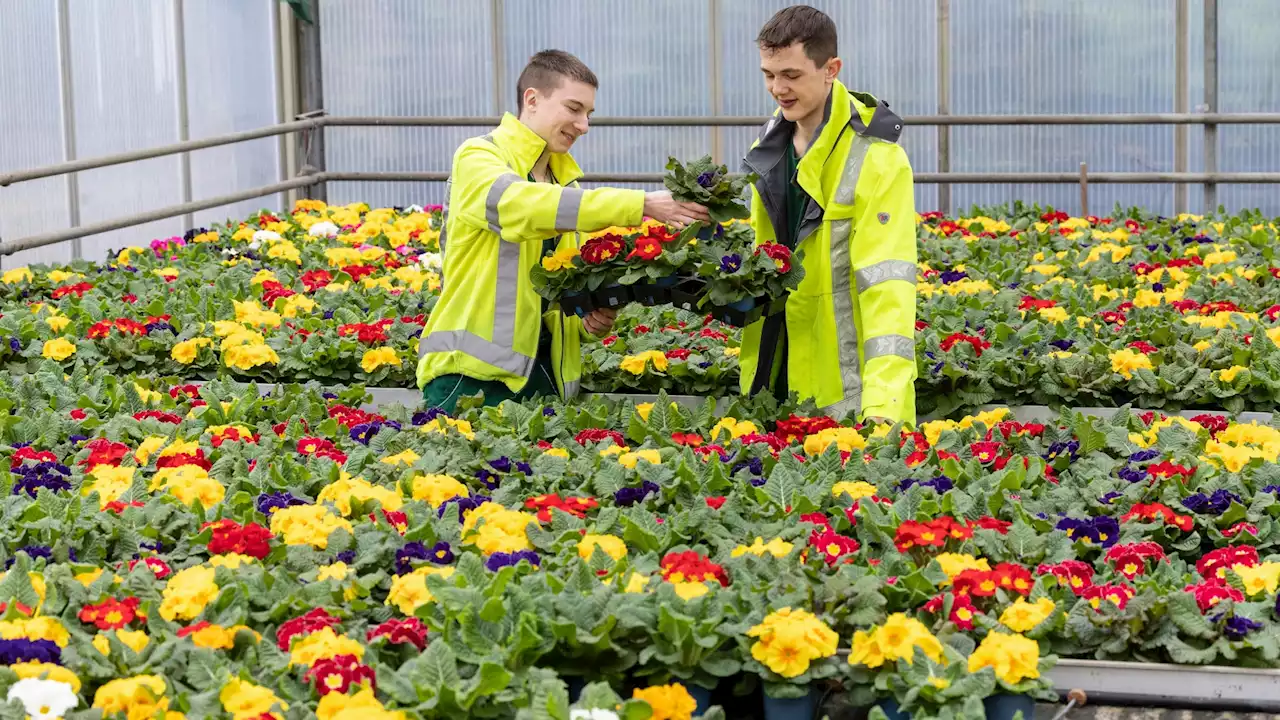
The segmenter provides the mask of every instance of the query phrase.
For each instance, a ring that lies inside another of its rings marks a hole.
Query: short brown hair
[[[838,54],[836,26],[830,17],[816,8],[804,5],[796,5],[779,10],[762,28],[757,38],[757,44],[763,49],[774,51],[786,48],[797,42],[802,44],[806,54],[816,65],[821,66]]]
[[[523,107],[523,98],[526,90],[531,87],[548,94],[558,88],[566,78],[584,83],[598,89],[599,85],[596,75],[576,56],[561,50],[550,49],[541,51],[532,56],[520,75],[517,84],[517,111]]]

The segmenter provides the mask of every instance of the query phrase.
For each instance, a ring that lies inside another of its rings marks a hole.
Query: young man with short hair
[[[757,322],[744,331],[741,356],[741,384],[743,393],[771,392],[784,399],[792,389],[803,399],[811,398],[830,416],[914,423],[916,228],[912,172],[905,152],[897,143],[903,121],[872,95],[848,90],[837,78],[841,67],[835,25],[826,14],[805,5],[780,10],[761,30],[757,39],[766,86],[779,107],[745,158],[746,169],[759,175],[752,192],[752,223],[758,243],[775,242],[804,252],[805,280],[790,294],[785,312]]]
[[[609,188],[579,189],[577,180],[584,174],[567,151],[588,129],[599,81],[589,68],[571,53],[548,49],[533,56],[517,81],[519,117],[507,113],[492,133],[466,141],[455,154],[447,194],[445,226],[440,241],[443,256],[442,293],[420,337],[417,377],[426,405],[453,412],[460,397],[483,394],[486,405],[542,395],[574,396],[577,392],[581,365],[580,338],[603,335],[612,327],[615,312],[600,309],[581,319],[562,315],[558,308],[548,308],[530,283],[529,272],[547,252],[578,245],[578,235],[614,226],[638,226],[645,216],[676,226],[710,219],[705,206],[674,201],[670,193]]]

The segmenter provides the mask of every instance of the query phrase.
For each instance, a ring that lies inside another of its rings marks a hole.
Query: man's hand
[[[669,191],[648,192],[645,197],[644,208],[644,214],[658,221],[678,228],[697,221],[706,222],[712,222],[708,210],[705,206],[696,203],[676,201]]]
[[[583,325],[586,330],[593,335],[598,337],[603,335],[612,329],[616,316],[616,310],[610,309],[596,309],[583,318]]]

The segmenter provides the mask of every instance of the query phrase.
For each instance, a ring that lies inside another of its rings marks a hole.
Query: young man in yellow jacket
[[[541,395],[574,396],[578,389],[581,365],[580,338],[603,335],[612,327],[615,312],[600,309],[581,319],[562,315],[558,308],[549,308],[532,286],[528,272],[548,252],[579,244],[578,235],[614,226],[639,226],[645,216],[676,226],[710,219],[705,206],[675,201],[669,193],[607,188],[580,190],[577,180],[584,174],[567,151],[588,129],[599,81],[581,60],[563,51],[549,50],[535,54],[517,80],[519,117],[506,113],[498,129],[463,143],[453,158],[441,244],[443,257],[442,292],[420,339],[417,378],[426,405],[453,412],[460,397],[483,394],[486,405]]]
[[[752,223],[758,243],[775,242],[803,251],[804,281],[790,294],[785,313],[759,321],[745,330],[740,355],[743,393],[770,392],[782,397],[795,390],[802,399],[812,398],[828,416],[914,423],[916,228],[912,173],[906,154],[897,143],[903,121],[872,95],[850,91],[836,78],[841,68],[834,22],[822,12],[807,6],[792,6],[777,13],[762,29],[757,40],[767,88],[779,107],[744,160],[746,169],[760,176],[752,191]]]

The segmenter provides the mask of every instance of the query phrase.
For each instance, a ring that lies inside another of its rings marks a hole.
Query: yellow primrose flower
[[[1110,353],[1112,371],[1118,373],[1126,379],[1131,379],[1135,370],[1141,369],[1154,370],[1150,359],[1147,355],[1127,348]]]
[[[42,357],[55,360],[60,362],[75,354],[77,349],[76,345],[70,340],[64,337],[60,337],[44,342],[41,351]]]
[[[660,465],[662,461],[658,450],[654,449],[642,449],[635,451],[625,453],[619,456],[618,461],[621,465],[629,469],[634,469],[641,459],[652,465]]]
[[[1225,383],[1232,383],[1241,372],[1248,372],[1248,368],[1238,365],[1234,365],[1230,367],[1219,371],[1218,376],[1221,381]]]

